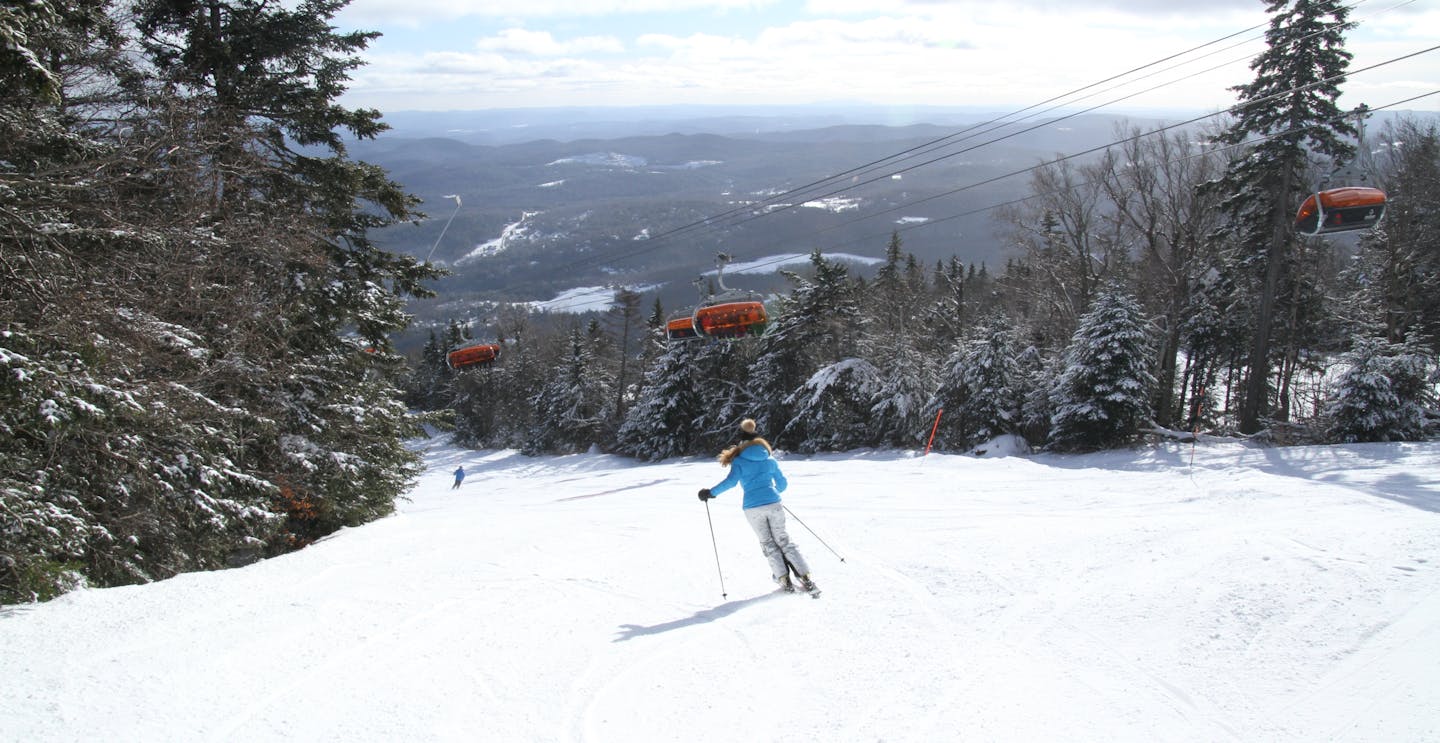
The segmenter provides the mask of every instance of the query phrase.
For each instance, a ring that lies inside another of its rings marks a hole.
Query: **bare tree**
[[[1178,411],[1175,399],[1177,361],[1185,315],[1197,277],[1213,266],[1210,236],[1219,222],[1218,198],[1196,187],[1218,176],[1224,163],[1186,131],[1143,133],[1136,127],[1118,127],[1116,135],[1121,144],[1116,155],[1105,159],[1102,183],[1116,218],[1128,233],[1137,253],[1137,291],[1150,317],[1159,325],[1160,333],[1155,370],[1157,381],[1155,407],[1157,422],[1167,426]]]

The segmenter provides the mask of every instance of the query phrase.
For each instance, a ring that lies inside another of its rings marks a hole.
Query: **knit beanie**
[[[740,424],[741,438],[746,439],[752,439],[757,436],[756,429],[756,422],[752,419],[746,418]]]

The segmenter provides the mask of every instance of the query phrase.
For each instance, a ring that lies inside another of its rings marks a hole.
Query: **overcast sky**
[[[356,71],[344,103],[387,111],[678,104],[763,104],[853,101],[897,105],[1025,107],[1257,26],[1253,29],[1142,73],[1154,76],[1092,97],[1075,105],[1094,105],[1128,95],[1121,108],[1213,111],[1234,103],[1228,87],[1251,80],[1248,60],[1262,49],[1266,17],[1262,0],[1014,0],[1007,2],[904,0],[356,0],[335,19],[339,27],[382,32],[366,53],[367,66]],[[1347,36],[1355,70],[1440,44],[1440,0],[1359,0],[1350,19],[1361,24]],[[1440,88],[1440,51],[1352,76],[1342,104],[1380,106]],[[1440,111],[1440,95],[1404,107]]]

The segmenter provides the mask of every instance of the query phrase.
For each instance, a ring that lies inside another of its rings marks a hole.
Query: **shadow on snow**
[[[730,615],[746,607],[783,595],[782,592],[776,591],[740,600],[730,601],[715,607],[698,611],[692,616],[655,625],[647,626],[629,624],[621,625],[621,629],[613,642],[627,641],[638,637],[658,634],[714,621]]]

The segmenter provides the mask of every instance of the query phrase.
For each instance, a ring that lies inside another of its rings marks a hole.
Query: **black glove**
[[[710,489],[706,488],[699,490],[698,497],[700,501],[706,501],[715,497],[712,493]]]

